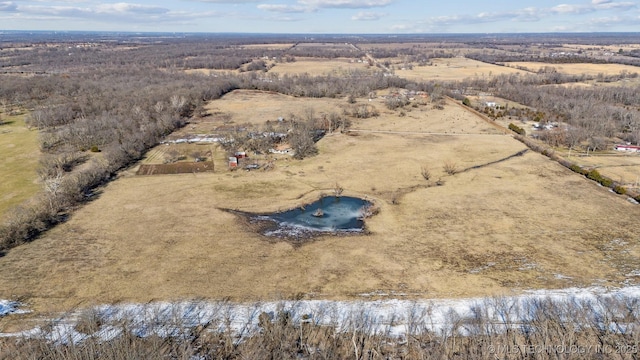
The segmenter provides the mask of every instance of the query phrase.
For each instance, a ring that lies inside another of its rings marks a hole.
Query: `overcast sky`
[[[83,30],[177,32],[240,32],[263,33],[496,33],[543,32],[640,32],[640,1],[608,0],[567,0],[568,2],[544,0],[353,0],[134,0],[127,2],[84,0],[0,0],[0,30]]]

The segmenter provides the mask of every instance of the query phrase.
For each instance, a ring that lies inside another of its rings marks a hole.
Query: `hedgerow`
[[[512,123],[511,122],[508,126],[509,129],[520,135],[526,135],[526,131],[522,128]]]

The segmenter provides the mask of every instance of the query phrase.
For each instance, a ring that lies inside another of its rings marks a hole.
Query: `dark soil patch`
[[[151,175],[174,174],[193,173],[210,172],[214,172],[214,165],[210,162],[176,162],[178,163],[164,164],[142,164],[136,173],[138,175]]]

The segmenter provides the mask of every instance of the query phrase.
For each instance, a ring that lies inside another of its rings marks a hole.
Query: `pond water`
[[[264,235],[273,236],[294,236],[306,233],[307,234],[318,232],[353,232],[362,231],[364,227],[363,216],[363,210],[372,203],[359,198],[342,196],[341,197],[327,196],[307,205],[283,212],[259,215],[258,220],[268,220],[274,222],[277,226],[266,231]]]

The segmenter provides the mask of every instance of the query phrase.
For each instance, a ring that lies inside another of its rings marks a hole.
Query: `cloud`
[[[444,31],[453,27],[474,24],[509,22],[538,22],[550,17],[558,16],[596,14],[600,12],[611,11],[617,11],[622,12],[638,7],[634,2],[618,2],[611,0],[591,0],[591,2],[586,4],[562,4],[549,8],[540,8],[530,7],[507,11],[497,12],[481,12],[476,14],[460,15],[438,16],[432,17],[419,21],[412,25],[410,24],[392,26],[391,29],[397,31]],[[613,17],[602,17],[601,23],[605,24],[610,23],[614,23],[621,18]],[[584,23],[579,23],[575,22],[572,26],[576,26],[591,27]],[[637,25],[630,22],[625,22],[633,25]]]
[[[580,5],[560,4],[550,9],[552,13],[569,14],[581,14],[595,11],[594,8],[589,6]]]
[[[599,29],[613,27],[623,25],[632,26],[637,25],[640,21],[640,16],[612,16],[608,17],[601,17],[589,19],[585,25],[592,29]]]
[[[191,1],[206,3],[210,3],[229,4],[252,3],[260,2],[262,0],[188,0]]]
[[[386,13],[365,12],[359,12],[351,17],[352,20],[357,21],[371,21],[378,20],[383,17],[387,15]]]
[[[157,6],[126,3],[116,3],[112,4],[99,4],[94,7],[55,6],[42,6],[38,5],[19,7],[19,12],[34,15],[44,15],[71,18],[100,19],[108,20],[109,19],[134,19],[137,21],[147,21],[151,15],[153,21],[158,19],[156,18],[161,15],[168,15],[170,10]]]
[[[366,8],[383,7],[391,4],[396,0],[298,0],[298,3],[309,6],[315,8],[338,8],[359,9]]]
[[[261,4],[256,7],[259,9],[265,11],[281,13],[309,13],[316,12],[322,9],[365,9],[377,7],[383,7],[392,4],[395,0],[297,0],[296,5],[282,4]],[[380,17],[379,14],[362,12],[351,17],[354,20],[374,20]]]
[[[636,7],[636,4],[632,2],[614,2],[610,0],[592,0],[591,4],[584,5],[574,4],[561,4],[551,8],[550,10],[552,13],[567,14],[582,14],[591,13],[599,11],[614,10],[628,10]]]
[[[142,15],[146,14],[151,15],[165,14],[169,12],[169,10],[165,8],[160,7],[151,5],[145,5],[126,3],[117,3],[113,4],[101,4],[95,7],[95,13],[100,14],[132,15],[135,14]]]
[[[17,6],[15,3],[7,1],[8,2],[0,2],[0,11],[8,12],[12,12],[17,10]]]
[[[260,4],[256,8],[266,11],[282,13],[300,13],[311,12],[315,10],[308,7],[292,5],[276,4]]]
[[[35,20],[66,21],[70,20],[79,21],[87,21],[105,23],[122,23],[131,24],[178,23],[182,24],[191,23],[197,18],[218,17],[223,14],[216,12],[202,12],[194,13],[171,10],[160,6],[121,2],[117,3],[88,3],[78,0],[65,0],[55,2],[59,4],[64,3],[70,5],[49,5],[50,2],[44,1],[32,2],[32,5],[21,5],[13,10],[14,18],[19,18],[25,20]],[[5,3],[0,2],[0,11]],[[81,3],[75,7],[74,3]]]
[[[638,7],[637,6],[634,2],[619,2],[619,3],[607,1],[607,2],[600,3],[595,6],[597,10],[612,10],[610,9],[618,10],[622,10],[622,11],[634,8]]]

